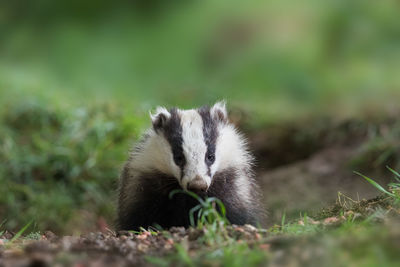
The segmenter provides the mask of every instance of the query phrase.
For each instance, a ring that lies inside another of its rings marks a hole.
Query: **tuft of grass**
[[[354,173],[362,177],[366,180],[376,188],[380,191],[387,195],[392,196],[390,197],[395,197],[395,194],[392,193],[388,191],[379,184],[372,179],[358,172],[356,172]]]
[[[225,227],[230,224],[226,216],[226,210],[224,205],[221,200],[214,197],[209,197],[204,199],[199,196],[193,192],[180,190],[179,189],[171,191],[170,196],[171,198],[174,194],[181,193],[186,194],[192,197],[197,200],[199,204],[192,208],[189,213],[189,217],[191,226],[200,230],[205,234],[200,238],[201,242],[209,246],[213,246],[225,242],[231,242]]]
[[[170,192],[169,198],[172,198],[175,194],[179,193],[183,193],[188,195],[192,197],[197,200],[199,204],[192,208],[189,213],[189,217],[191,226],[201,228],[205,226],[215,225],[222,224],[226,225],[230,223],[226,217],[226,210],[224,205],[220,199],[214,197],[210,197],[203,199],[199,196],[193,192],[189,191],[185,191],[178,189]]]
[[[266,262],[267,258],[266,252],[256,247],[254,247],[245,241],[237,240],[229,234],[226,226],[231,225],[226,217],[226,210],[224,204],[219,199],[212,197],[203,199],[195,193],[181,190],[175,190],[170,193],[170,197],[178,193],[188,194],[200,203],[190,210],[189,214],[190,222],[193,228],[202,233],[196,242],[201,245],[201,249],[194,251],[190,251],[188,245],[185,241],[175,245],[176,252],[163,259],[148,257],[148,262],[158,266],[197,266],[201,265],[212,266],[216,265],[221,266],[257,266]]]
[[[400,174],[394,170],[389,167],[386,168],[393,174],[394,174],[394,176],[395,182],[390,183],[388,184],[389,188],[390,191],[387,190],[382,186],[376,182],[372,179],[358,172],[354,173],[362,177],[380,191],[384,193],[386,195],[396,200],[396,201],[400,201]]]
[[[201,263],[208,266],[233,266],[237,267],[246,266],[255,266],[266,265],[268,262],[268,254],[264,251],[255,246],[252,246],[245,242],[235,242],[235,243],[225,246],[220,247],[211,252],[207,253],[208,254],[198,256],[196,260],[197,266]]]

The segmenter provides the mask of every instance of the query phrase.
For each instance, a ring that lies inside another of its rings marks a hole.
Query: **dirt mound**
[[[390,172],[384,172],[386,165],[395,167],[398,163],[398,134],[400,126],[397,120],[389,118],[376,118],[368,120],[356,119],[340,121],[321,119],[295,122],[291,124],[270,126],[248,134],[250,138],[252,150],[257,157],[257,176],[263,192],[265,205],[269,212],[269,225],[279,222],[284,214],[289,218],[293,218],[305,213],[310,214],[324,207],[335,203],[339,192],[355,200],[367,199],[376,196],[379,192],[362,178],[353,172],[358,170],[384,186],[390,182]]]

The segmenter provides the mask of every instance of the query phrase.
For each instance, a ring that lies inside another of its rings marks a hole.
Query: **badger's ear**
[[[228,117],[226,107],[226,102],[224,101],[219,101],[221,102],[217,102],[211,109],[210,112],[212,117],[222,122],[226,122],[228,121]]]
[[[165,108],[163,107],[157,107],[157,108],[154,114],[150,112],[150,116],[152,121],[153,127],[156,132],[164,127],[166,123],[171,116],[170,112]]]

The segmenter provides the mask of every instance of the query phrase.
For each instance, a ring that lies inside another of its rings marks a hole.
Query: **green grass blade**
[[[286,213],[285,210],[282,216],[281,222],[281,226],[284,227],[286,218]]]
[[[7,220],[3,220],[0,224],[0,228],[2,228],[6,221]],[[0,236],[2,236],[4,234],[5,230],[0,230]]]
[[[399,183],[400,181],[400,173],[399,173],[388,166],[386,166],[388,170],[389,170],[396,176],[394,177]]]
[[[196,206],[191,209],[189,213],[189,217],[191,226],[195,227],[193,226],[195,226],[194,215],[195,212],[202,208],[202,207],[200,204]]]
[[[226,210],[225,206],[222,201],[216,198],[215,202],[216,202],[220,210],[220,214],[221,214],[223,218],[226,218]]]
[[[399,188],[400,188],[400,184],[398,183],[389,183],[388,186],[394,188],[394,189]]]
[[[11,243],[18,239],[29,227],[33,222],[33,220],[32,220],[27,224],[19,231],[15,235],[10,241],[10,243]]]
[[[0,227],[1,229],[6,222],[6,220],[4,220],[0,223]],[[1,236],[5,231],[6,230],[2,230],[0,233]]]
[[[366,180],[376,188],[382,192],[392,197],[396,197],[395,196],[393,193],[389,192],[376,182],[370,178],[358,172],[353,172],[356,174],[362,177]]]
[[[176,190],[172,190],[169,194],[169,199],[172,199],[173,196],[179,193],[183,193],[184,191],[180,189],[174,189]]]
[[[170,265],[168,263],[165,259],[161,258],[154,257],[150,256],[145,256],[145,260],[149,263],[154,266],[166,267]]]
[[[192,197],[198,201],[200,202],[200,204],[204,206],[205,205],[205,201],[203,199],[193,192],[189,191],[185,191],[180,189],[176,189],[176,190],[171,191],[169,195],[170,200],[175,194],[180,193],[186,194]]]
[[[177,244],[176,247],[177,252],[179,257],[183,263],[187,266],[194,266],[194,262],[193,264],[192,260],[189,255],[185,249],[181,244]]]

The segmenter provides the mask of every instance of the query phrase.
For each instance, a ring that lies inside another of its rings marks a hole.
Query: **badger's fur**
[[[197,200],[186,194],[174,194],[171,199],[169,195],[172,190],[181,189],[193,191],[203,197],[216,197],[224,203],[228,220],[233,224],[250,224],[257,225],[262,217],[262,211],[259,201],[258,189],[253,176],[252,169],[253,158],[248,151],[246,141],[228,121],[226,108],[224,102],[220,102],[211,107],[188,110],[158,108],[151,116],[153,127],[147,131],[142,139],[132,152],[122,171],[120,180],[117,228],[121,230],[138,230],[141,226],[145,228],[158,225],[164,228],[175,226],[189,226],[189,211],[198,204]]]

